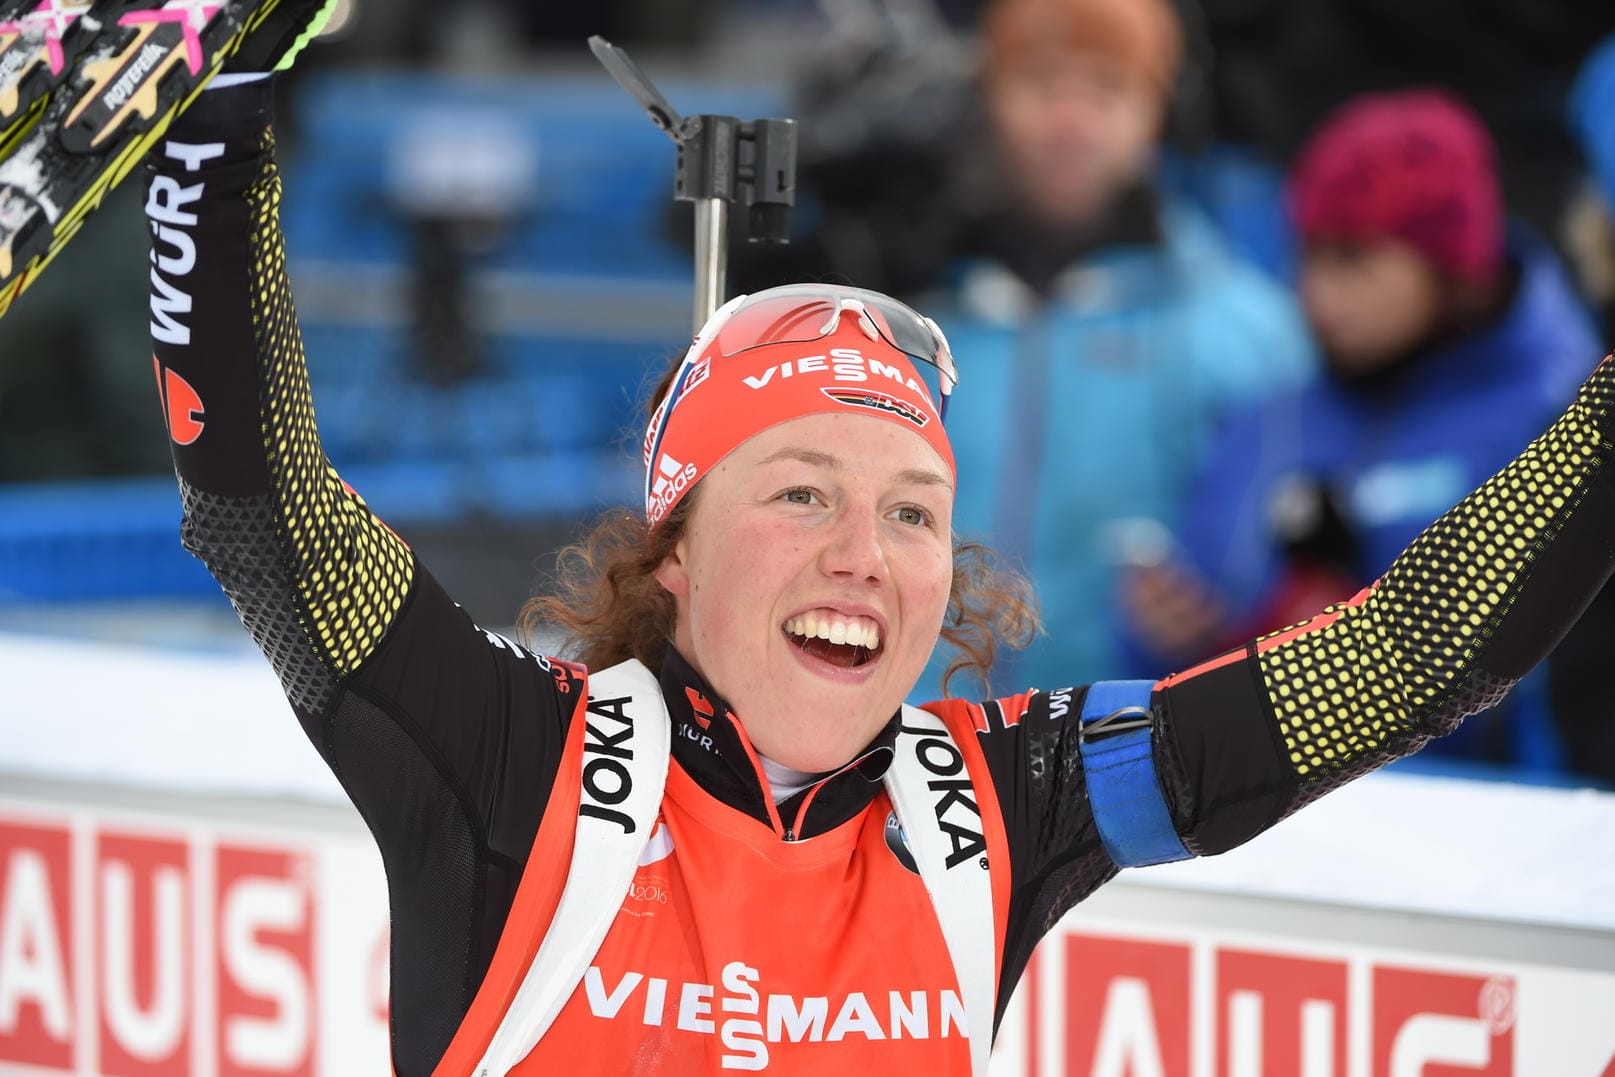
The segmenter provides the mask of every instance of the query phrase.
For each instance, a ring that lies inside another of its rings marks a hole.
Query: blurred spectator
[[[823,4],[823,17],[790,63],[794,73],[789,114],[798,120],[798,204],[789,245],[737,243],[730,249],[732,290],[740,294],[806,279],[833,279],[908,297],[935,286],[958,249],[959,235],[975,194],[961,181],[962,163],[979,154],[981,134],[973,46],[965,34],[922,0],[854,0]],[[673,214],[673,234],[686,243],[691,231],[688,203],[678,203]],[[744,211],[731,217],[731,236],[749,235]]]
[[[1615,5],[1574,0],[1320,0],[1199,0],[1217,61],[1211,79],[1219,140],[1256,147],[1274,164],[1288,165],[1304,139],[1334,109],[1358,94],[1435,84],[1450,87],[1479,114],[1498,145],[1505,201],[1513,214],[1556,243],[1563,215],[1581,179],[1584,163],[1565,121],[1564,102],[1579,63],[1601,36],[1615,29]]]
[[[1615,335],[1615,35],[1605,40],[1587,59],[1579,74],[1570,97],[1569,116],[1590,164],[1590,182],[1577,206],[1575,218],[1567,222],[1567,246],[1579,269],[1583,289],[1600,308],[1607,335]]]
[[[1444,91],[1417,90],[1361,97],[1332,116],[1303,150],[1290,181],[1290,209],[1303,245],[1300,282],[1305,309],[1326,358],[1323,376],[1238,414],[1219,437],[1176,522],[1176,549],[1167,549],[1161,563],[1129,572],[1124,598],[1134,629],[1161,661],[1178,666],[1308,616],[1369,584],[1422,528],[1512,457],[1560,411],[1601,353],[1577,295],[1548,248],[1522,231],[1508,233],[1498,188],[1494,148],[1475,114]],[[1517,760],[1544,745],[1489,714],[1442,743],[1438,750],[1493,761]]]
[[[988,10],[984,26],[983,90],[992,134],[977,157],[982,191],[951,297],[930,301],[960,360],[962,382],[947,419],[960,464],[955,529],[987,540],[1032,573],[1052,640],[1042,639],[994,678],[1052,687],[1127,673],[1115,641],[1114,572],[1119,520],[1161,513],[1175,501],[1211,429],[1229,406],[1303,377],[1311,358],[1302,318],[1280,286],[1229,255],[1204,221],[1160,197],[1150,177],[1181,54],[1181,26],[1167,0],[1000,0]]]

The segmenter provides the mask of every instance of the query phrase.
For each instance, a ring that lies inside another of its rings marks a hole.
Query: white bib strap
[[[883,781],[933,904],[952,959],[966,1016],[974,1076],[986,1077],[992,1041],[997,969],[991,880],[980,808],[962,753],[940,717],[918,708],[903,706],[893,763]]]
[[[502,1077],[532,1051],[584,976],[620,909],[621,898],[629,889],[658,814],[670,759],[670,727],[657,678],[637,660],[630,660],[589,677],[581,795],[569,873],[557,909],[539,949],[473,1077]]]

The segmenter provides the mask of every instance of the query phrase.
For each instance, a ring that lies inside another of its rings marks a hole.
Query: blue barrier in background
[[[506,161],[489,169],[514,168],[508,161],[525,161],[532,183],[511,197],[524,207],[522,224],[488,257],[492,267],[690,281],[690,258],[681,245],[668,238],[664,217],[673,193],[674,145],[651,124],[641,108],[603,72],[593,77],[466,78],[437,75],[344,72],[312,77],[303,88],[296,109],[299,144],[288,163],[284,220],[294,257],[399,261],[409,257],[408,236],[398,227],[411,169],[406,159],[426,156],[436,140],[447,149],[502,145]],[[758,88],[729,88],[696,82],[661,80],[670,99],[685,113],[713,112],[752,117],[780,113],[780,95]]]
[[[21,485],[0,488],[0,602],[142,598],[164,596],[199,596],[218,592],[208,572],[181,548],[179,540],[180,502],[173,478],[160,478]]]
[[[0,486],[0,605],[49,601],[91,601],[160,598],[218,598],[218,587],[203,566],[181,547],[179,532],[182,508],[172,476]],[[547,516],[582,517],[614,504],[638,504],[641,478],[629,457],[588,450],[500,454],[477,459],[430,459],[341,469],[345,479],[380,517],[407,534],[409,524],[437,523],[479,514],[522,519],[534,517],[533,505],[545,505]]]

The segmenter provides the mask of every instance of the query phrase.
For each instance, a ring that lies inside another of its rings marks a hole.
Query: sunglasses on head
[[[646,463],[656,460],[669,417],[692,382],[692,376],[705,358],[730,358],[759,347],[794,343],[811,344],[837,332],[848,318],[857,319],[857,325],[871,341],[879,340],[913,360],[913,369],[939,418],[945,421],[948,402],[958,381],[956,364],[940,327],[931,319],[887,295],[870,290],[830,284],[796,284],[734,297],[710,318],[683,359],[669,389],[653,416],[645,448]]]
[[[945,419],[947,404],[958,379],[956,365],[944,335],[934,321],[889,296],[865,289],[823,284],[797,284],[737,297],[718,311],[702,332],[705,346],[691,350],[696,357],[713,350],[729,358],[756,347],[788,343],[811,343],[835,332],[845,317],[853,317],[871,340],[878,338],[913,360],[940,417]]]

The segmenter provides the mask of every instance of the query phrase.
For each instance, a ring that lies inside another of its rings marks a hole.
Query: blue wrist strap
[[[1118,867],[1141,866],[1186,859],[1191,856],[1177,835],[1156,772],[1152,747],[1153,715],[1149,704],[1153,681],[1101,681],[1089,687],[1081,715],[1081,755],[1092,812],[1105,849]]]

